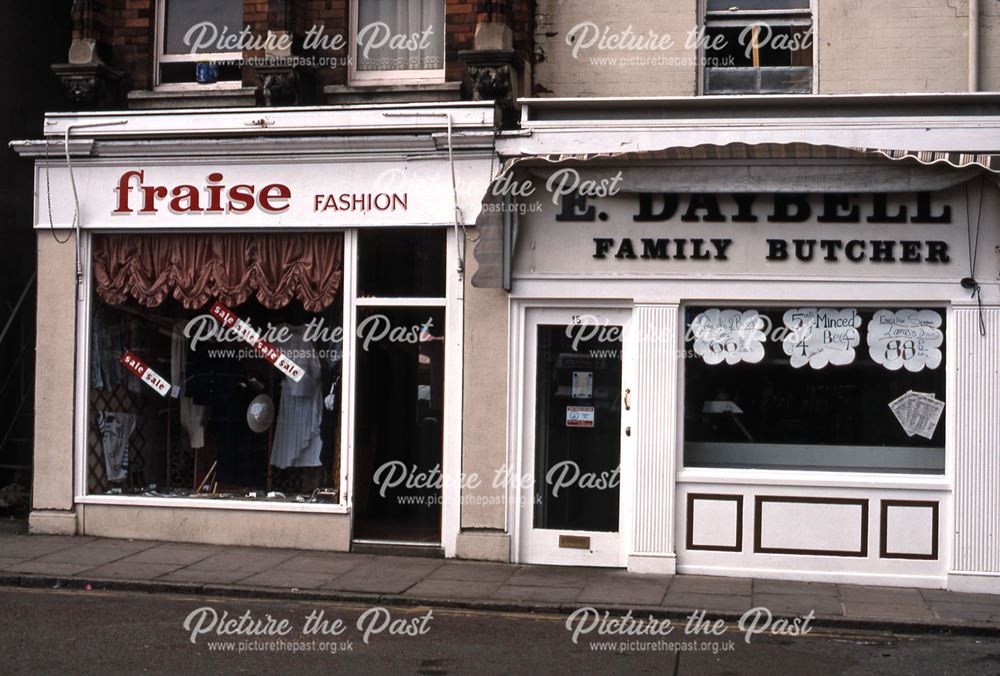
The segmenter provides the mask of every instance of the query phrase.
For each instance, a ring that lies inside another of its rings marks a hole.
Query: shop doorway
[[[374,229],[358,233],[358,273],[354,344],[355,363],[353,513],[353,539],[356,545],[422,545],[439,548],[442,542],[443,456],[445,434],[446,232],[442,229]]]
[[[545,308],[527,310],[525,332],[524,420],[522,446],[519,557],[522,562],[603,566],[623,566],[622,530],[625,523],[623,486],[628,467],[622,466],[632,439],[632,420],[629,336],[630,312],[626,310],[569,310]]]

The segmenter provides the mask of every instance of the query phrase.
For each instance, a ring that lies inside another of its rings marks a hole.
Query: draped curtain
[[[358,21],[357,70],[364,71],[433,70],[443,69],[444,53],[445,0],[362,0],[358,6]],[[422,49],[420,43],[428,27],[432,28],[429,39],[429,45]]]
[[[239,305],[254,296],[265,307],[276,310],[297,298],[309,312],[319,312],[333,302],[341,286],[343,274],[343,236],[337,232],[311,235],[291,234],[155,235],[98,235],[93,238],[93,267],[97,296],[109,304],[119,304],[131,297],[143,306],[156,307],[170,296],[191,310],[215,301],[231,306]]]

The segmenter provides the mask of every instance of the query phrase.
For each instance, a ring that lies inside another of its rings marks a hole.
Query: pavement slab
[[[273,568],[239,581],[241,585],[273,588],[292,589],[318,589],[331,580],[333,576],[328,573],[314,573],[284,570]]]
[[[188,567],[179,569],[160,577],[158,581],[204,584],[233,584],[254,575],[252,571],[210,570],[201,570]]]
[[[190,565],[220,552],[219,546],[178,543],[156,543],[155,546],[128,557],[128,561],[136,563],[151,564],[176,564],[185,566]]]
[[[755,591],[753,595],[753,607],[764,607],[776,614],[785,614],[804,615],[813,610],[816,615],[837,616],[843,615],[842,603],[836,597],[821,593],[817,594],[804,592],[796,594],[759,593]]]
[[[995,606],[1000,611],[1000,594],[996,595],[976,593],[954,592],[937,589],[921,589],[919,591],[923,598],[932,603],[940,602],[951,603],[967,603],[988,606]]]
[[[445,561],[438,559],[414,558],[391,556],[379,556],[373,563],[352,570],[336,578],[328,584],[323,585],[324,588],[346,591],[391,594],[400,594],[425,578],[443,565]]]
[[[894,618],[917,619],[933,619],[934,615],[929,607],[910,604],[896,604],[880,602],[866,602],[844,601],[844,617],[863,618]]]
[[[512,585],[508,584],[500,587],[491,595],[491,599],[532,603],[568,603],[575,602],[580,590],[572,587],[551,587]]]
[[[664,607],[694,611],[703,610],[710,612],[725,612],[742,613],[753,606],[750,596],[746,596],[676,592],[669,589],[661,604]]]
[[[425,579],[409,588],[404,594],[408,596],[432,598],[451,598],[467,600],[489,598],[500,586],[500,582],[494,582],[459,580]]]
[[[22,558],[4,557],[0,556],[0,570],[6,570],[14,566],[24,563],[28,559]]]
[[[94,568],[94,564],[67,563],[65,562],[45,562],[34,560],[30,560],[25,562],[11,567],[4,572],[17,573],[25,573],[39,575],[64,576],[71,577]]]
[[[638,576],[617,572],[593,576],[575,599],[580,603],[592,603],[614,605],[638,605],[659,606],[671,582],[671,577],[654,575]]]
[[[437,569],[430,575],[428,579],[457,580],[487,582],[503,582],[511,578],[517,570],[517,567],[507,564],[501,564],[481,562],[459,561],[446,561],[444,565]]]
[[[749,578],[728,578],[711,576],[689,575],[676,575],[670,585],[670,592],[676,592],[706,594],[718,594],[744,596],[750,597],[754,581]]]
[[[558,587],[562,586],[575,587],[581,590],[596,572],[592,569],[567,567],[563,566],[524,566],[512,575],[508,581],[510,585]]]
[[[151,583],[180,593],[259,594],[281,592],[312,591],[342,599],[364,595],[407,597],[438,605],[500,602],[527,610],[550,609],[555,613],[582,606],[646,609],[659,607],[665,611],[744,614],[748,609],[764,606],[777,616],[806,615],[811,611],[829,621],[890,623],[901,627],[926,626],[1000,632],[1000,595],[960,593],[943,590],[690,575],[659,576],[637,574],[615,569],[509,564],[397,556],[80,537],[24,535],[0,531],[0,569],[10,585],[34,577],[27,585],[52,584],[52,578],[71,579],[76,587],[92,579],[113,590],[114,584]]]
[[[0,540],[0,557],[5,557],[25,559],[31,559],[58,551],[75,547],[93,541],[95,538],[78,536],[68,537],[64,536],[24,535],[10,536],[5,534]]]
[[[117,540],[98,540],[65,549],[61,549],[37,558],[33,561],[51,563],[88,564],[90,568],[121,559],[153,547],[157,543],[145,541]]]
[[[830,583],[764,579],[753,579],[753,592],[767,594],[795,594],[826,595],[832,598],[838,598],[838,585]]]
[[[148,581],[170,573],[183,567],[179,564],[145,563],[126,560],[119,560],[87,570],[88,577],[107,579],[120,579]]]
[[[323,553],[301,553],[283,561],[275,566],[272,570],[277,571],[285,571],[312,574],[326,574],[330,579],[361,567],[372,564],[376,560],[375,556],[371,555],[325,552]]]
[[[192,563],[186,570],[206,572],[218,572],[245,573],[244,577],[269,569],[297,555],[298,552],[290,550],[248,549],[227,550],[223,549],[217,553]]]
[[[1000,624],[1000,609],[993,606],[976,605],[970,604],[937,602],[932,605],[932,612],[939,618],[946,620],[957,620],[965,622],[983,622]]]
[[[889,604],[901,606],[908,605],[926,607],[926,601],[918,590],[905,588],[869,587],[854,585],[839,585],[840,598],[845,602]]]

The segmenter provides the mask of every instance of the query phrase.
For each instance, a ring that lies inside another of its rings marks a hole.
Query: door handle
[[[627,411],[631,410],[631,391],[628,387],[624,391],[624,402],[625,410]]]

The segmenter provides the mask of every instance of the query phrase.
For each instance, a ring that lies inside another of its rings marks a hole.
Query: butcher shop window
[[[946,311],[939,307],[858,306],[845,303],[772,307],[690,307],[686,309],[684,420],[684,459],[687,467],[943,474],[945,465]]]
[[[813,93],[813,71],[814,29],[810,0],[707,0],[703,38],[704,78],[704,94],[790,94]]]

